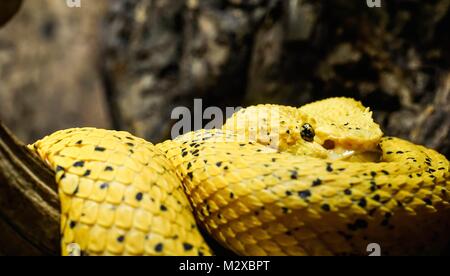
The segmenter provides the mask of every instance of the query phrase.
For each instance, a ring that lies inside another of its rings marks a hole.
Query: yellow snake
[[[56,172],[61,204],[62,255],[67,255],[71,244],[78,244],[84,255],[212,255],[212,251],[200,233],[197,224],[222,245],[240,255],[366,255],[367,244],[378,243],[385,255],[424,254],[438,254],[449,242],[450,216],[449,199],[450,185],[449,162],[445,157],[434,151],[397,138],[384,137],[380,127],[372,120],[372,113],[359,102],[345,98],[333,98],[297,108],[272,105],[262,105],[243,109],[230,118],[221,130],[202,130],[156,145],[124,132],[85,128],[58,131],[28,147]]]

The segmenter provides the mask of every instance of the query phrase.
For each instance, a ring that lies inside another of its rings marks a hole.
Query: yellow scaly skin
[[[146,141],[123,132],[89,129],[75,129],[58,132],[38,142],[30,147],[57,172],[56,179],[59,184],[62,209],[62,255],[68,254],[67,245],[76,242],[87,255],[191,255],[212,253],[195,226],[194,213],[199,225],[224,246],[241,255],[330,255],[367,254],[366,248],[369,243],[376,242],[382,246],[383,254],[397,255],[438,253],[447,245],[450,226],[450,180],[449,163],[445,157],[432,150],[395,138],[384,138],[379,126],[373,122],[371,112],[353,99],[335,98],[296,108],[270,105],[251,107],[237,113],[224,125],[223,130],[201,130],[154,146]]]

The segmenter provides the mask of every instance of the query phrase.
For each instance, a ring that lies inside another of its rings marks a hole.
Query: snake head
[[[382,130],[378,124],[374,122],[370,109],[363,106],[362,103],[350,98],[333,98],[312,103],[299,108],[300,113],[306,114],[314,119],[315,123],[314,131],[315,135],[314,141],[337,156],[352,155],[356,153],[376,152],[383,134]]]
[[[273,148],[279,151],[325,159],[349,159],[359,155],[358,160],[374,160],[369,153],[376,152],[383,133],[378,125],[373,120],[371,111],[355,100],[346,98],[333,98],[321,101],[298,108],[275,105],[265,105],[251,106],[236,113],[226,123],[222,129],[241,135],[247,139]]]
[[[306,155],[321,158],[327,158],[328,152],[319,144],[315,140],[315,131],[316,123],[314,118],[294,107],[283,106],[279,105],[259,105],[255,106],[251,106],[241,110],[233,115],[224,125],[223,129],[244,138],[245,141],[252,141],[269,147],[276,151],[283,152],[289,152],[296,155]]]

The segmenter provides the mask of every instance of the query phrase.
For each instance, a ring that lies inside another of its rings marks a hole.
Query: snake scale
[[[436,254],[445,248],[449,241],[450,217],[449,201],[450,183],[449,161],[435,151],[397,138],[386,137],[372,118],[370,110],[354,99],[332,98],[298,108],[273,105],[252,106],[235,113],[220,130],[199,130],[156,145],[125,132],[86,128],[62,130],[43,139],[28,147],[55,171],[61,203],[62,255],[68,255],[68,245],[75,243],[79,245],[84,255],[214,255],[199,230],[199,226],[222,245],[240,255],[365,255],[368,243],[380,243],[384,255]]]

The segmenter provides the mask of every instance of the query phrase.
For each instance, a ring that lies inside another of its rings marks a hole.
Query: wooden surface
[[[21,143],[17,141],[9,131],[0,123],[0,254],[11,255],[55,255],[59,253],[59,242],[60,238],[59,231],[59,202],[54,181],[54,175],[39,161],[35,159],[24,147]]]

